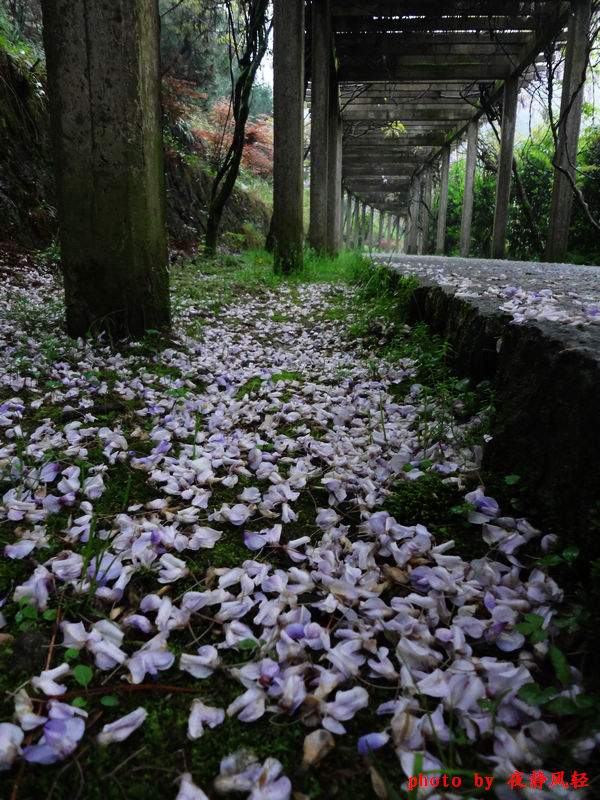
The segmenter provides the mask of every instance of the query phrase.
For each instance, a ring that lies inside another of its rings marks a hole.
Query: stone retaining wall
[[[569,265],[532,265],[503,262],[399,256],[390,266],[401,275],[416,274],[420,284],[412,296],[409,322],[426,321],[435,332],[449,339],[456,353],[458,371],[476,380],[489,379],[494,383],[496,412],[492,428],[493,439],[484,452],[484,470],[497,476],[518,474],[528,489],[546,531],[554,531],[577,544],[592,558],[600,555],[600,325],[590,321],[595,315],[590,300],[597,286],[600,299],[600,268],[581,268]],[[551,312],[573,302],[572,323],[534,319],[515,325],[511,315],[501,310],[504,295],[511,292],[517,284],[526,304],[529,292],[533,301],[544,286],[552,285]],[[500,285],[500,296],[493,296]],[[502,290],[502,282],[511,289]],[[457,277],[448,283],[449,275]]]

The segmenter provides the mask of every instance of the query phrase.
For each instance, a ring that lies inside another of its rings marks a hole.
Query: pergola
[[[380,235],[384,215],[405,223],[405,250],[414,253],[427,247],[427,237],[419,234],[428,227],[434,173],[441,177],[436,252],[444,253],[450,149],[466,137],[467,154],[460,243],[460,255],[469,255],[478,126],[480,118],[501,111],[501,139],[491,256],[503,258],[505,249],[518,91],[536,77],[538,64],[545,61],[545,53],[567,39],[557,159],[546,257],[558,261],[566,252],[573,191],[567,173],[573,174],[577,150],[591,6],[591,0],[445,0],[366,0],[275,0],[274,87],[275,139],[274,233],[278,253],[285,263],[290,252],[301,252],[302,120],[304,99],[310,103],[311,127],[310,245],[318,251],[335,252],[341,246],[344,228],[349,242],[351,213],[359,223],[367,207],[380,211]]]

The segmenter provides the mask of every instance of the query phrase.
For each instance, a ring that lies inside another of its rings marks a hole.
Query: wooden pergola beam
[[[374,18],[360,18],[356,16],[335,15],[333,22],[336,33],[355,33],[362,32],[366,33],[413,32],[447,32],[454,31],[462,33],[487,33],[491,30],[499,30],[521,33],[519,32],[535,30],[539,22],[538,16],[530,15],[482,15],[474,13],[468,15],[450,16],[435,15]]]
[[[520,0],[478,0],[476,4],[471,0],[453,0],[451,6],[443,0],[334,0],[331,5],[331,9],[333,17],[376,17],[381,18],[388,17],[392,19],[405,15],[424,16],[441,16],[445,14],[458,17],[467,17],[475,12],[476,16],[480,17],[487,16],[494,17],[498,15],[502,16],[519,17],[523,10],[524,6]],[[557,5],[556,0],[537,0],[537,9],[550,8]],[[523,16],[530,16],[529,9]]]
[[[453,58],[449,56],[434,56],[419,60],[419,56],[407,56],[397,53],[377,60],[368,54],[340,61],[339,76],[340,81],[365,81],[386,79],[396,81],[443,80],[450,72],[456,77],[466,81],[491,81],[508,78],[512,71],[510,62],[500,57],[491,58],[483,64],[477,58],[457,56]]]

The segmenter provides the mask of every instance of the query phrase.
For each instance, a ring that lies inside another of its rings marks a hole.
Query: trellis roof
[[[373,0],[369,2],[331,1],[333,44],[340,90],[340,107],[344,125],[343,184],[371,205],[399,211],[406,207],[409,181],[439,154],[440,148],[463,136],[469,121],[480,117],[501,98],[505,80],[518,75],[522,86],[533,80],[545,64],[545,52],[563,38],[571,3],[552,0],[445,0]]]

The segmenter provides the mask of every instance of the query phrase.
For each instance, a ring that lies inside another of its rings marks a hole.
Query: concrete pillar
[[[393,252],[400,252],[401,233],[401,229],[400,216],[395,216],[395,227],[394,244],[394,248]],[[406,219],[405,221],[405,227],[406,225]]]
[[[420,208],[421,188],[421,174],[413,178],[410,189],[410,194],[407,227],[405,242],[405,252],[408,254],[416,254],[417,250],[419,226],[418,225]]]
[[[507,79],[504,86],[500,154],[498,167],[491,251],[491,257],[501,259],[505,257],[505,251],[512,170],[513,159],[514,137],[516,125],[518,90],[519,77],[515,75]]]
[[[274,271],[286,274],[302,268],[303,221],[304,96],[304,0],[274,0],[274,36],[273,49],[274,71],[273,97],[274,111],[273,211]]]
[[[429,233],[431,209],[432,189],[432,173],[431,169],[427,169],[425,176],[423,187],[423,192],[421,208],[421,245],[419,252],[426,255],[429,251]]]
[[[345,193],[345,212],[343,228],[343,238],[345,247],[348,248],[351,244],[352,207],[352,199],[350,193]]]
[[[384,232],[384,238],[386,241],[386,250],[391,250],[391,228],[392,218],[391,214],[387,214],[385,223]]]
[[[329,183],[328,160],[330,148],[329,127],[330,76],[331,60],[331,21],[329,0],[321,0],[312,3],[311,91],[311,138],[310,220],[309,233],[310,246],[317,252],[326,252],[328,248],[328,191]]]
[[[104,330],[114,337],[140,336],[149,328],[161,329],[169,326],[169,302],[158,38],[158,14],[155,0],[114,0],[110,3],[96,3],[89,0],[74,3],[63,0],[44,0],[42,5],[58,204],[58,211],[68,333],[74,337]]]
[[[367,234],[366,223],[366,203],[362,202],[361,207],[360,221],[359,230],[359,248],[363,249],[366,245],[366,238]]]
[[[461,257],[466,257],[469,255],[474,198],[474,192],[475,174],[477,154],[477,136],[478,126],[476,120],[470,122],[468,128],[467,151],[465,173],[465,179],[462,210],[461,227],[459,251]]]
[[[332,82],[332,90],[330,98],[329,141],[328,167],[327,208],[327,252],[333,256],[337,255],[341,245],[342,197],[342,143],[343,125],[339,112],[337,80]]]
[[[359,198],[355,195],[354,202],[354,226],[352,240],[353,247],[358,248],[361,242],[360,229],[360,202]]]
[[[587,60],[587,48],[590,25],[591,5],[590,0],[572,0],[564,68],[557,146],[554,162],[559,165],[555,170],[545,258],[549,261],[564,261],[567,251],[573,199],[573,188],[568,176],[574,177],[575,173],[583,98],[583,85]]]
[[[382,247],[383,230],[383,226],[384,216],[383,212],[381,210],[379,211],[378,228],[377,247],[378,251],[381,251]]]
[[[443,255],[445,248],[445,240],[447,219],[448,201],[449,177],[450,153],[450,146],[443,147],[441,155],[441,170],[438,209],[436,244],[436,254]]]

